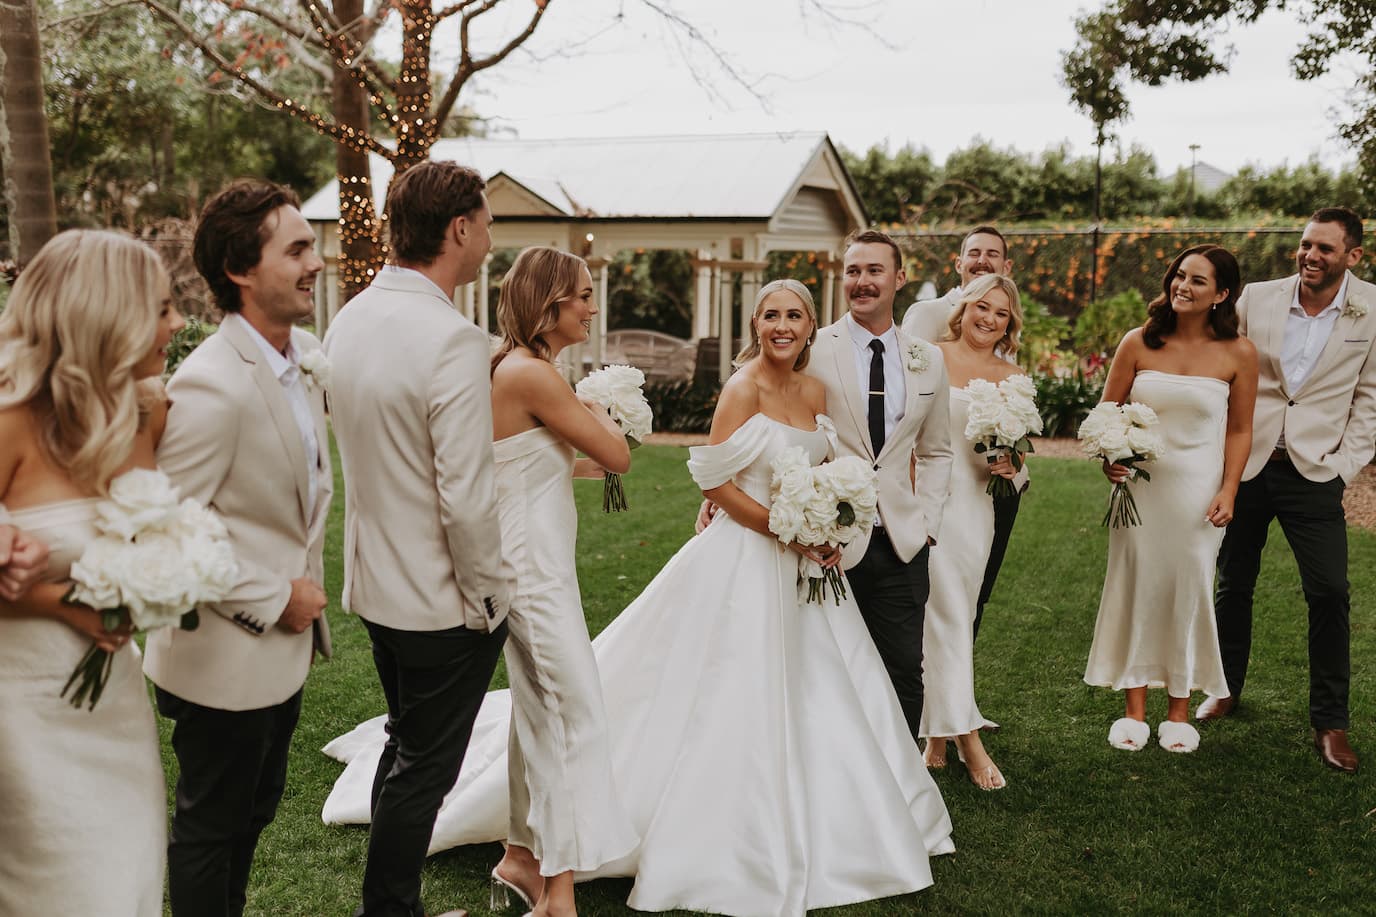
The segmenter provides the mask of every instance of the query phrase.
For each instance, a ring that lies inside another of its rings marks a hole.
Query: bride
[[[818,464],[836,449],[821,384],[802,374],[817,327],[811,297],[803,285],[787,279],[764,285],[756,302],[749,344],[738,357],[739,371],[722,390],[708,446],[692,449],[688,468],[699,486],[722,510],[704,532],[686,544],[636,599],[593,643],[605,700],[612,766],[621,801],[642,842],[625,857],[578,877],[635,876],[629,906],[652,911],[680,908],[736,915],[785,915],[916,891],[932,884],[928,856],[952,852],[949,817],[908,729],[881,660],[853,601],[801,604],[796,586],[802,555],[833,565],[839,552],[781,545],[767,530],[771,460],[787,447],[799,446]],[[505,838],[507,829],[506,744],[509,697],[495,691],[484,704],[462,771],[437,820],[430,850]],[[367,822],[370,779],[383,738],[378,719],[327,745],[325,752],[349,763],[324,808],[329,823]]]

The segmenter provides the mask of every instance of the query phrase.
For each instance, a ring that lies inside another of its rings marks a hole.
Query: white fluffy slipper
[[[1197,730],[1188,723],[1182,722],[1162,721],[1158,727],[1158,740],[1161,747],[1168,751],[1176,753],[1192,753],[1198,748],[1200,736]]]
[[[1115,721],[1110,729],[1108,740],[1113,747],[1124,750],[1133,751],[1141,750],[1150,738],[1150,728],[1148,724],[1125,716]]]

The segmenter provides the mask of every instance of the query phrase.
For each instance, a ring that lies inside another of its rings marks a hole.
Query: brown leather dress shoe
[[[1223,718],[1233,713],[1238,702],[1232,697],[1216,697],[1210,696],[1197,707],[1195,714],[1195,719],[1201,722],[1206,722]]]
[[[1349,774],[1356,774],[1358,769],[1358,757],[1347,740],[1346,730],[1315,728],[1314,733],[1314,745],[1325,765]]]

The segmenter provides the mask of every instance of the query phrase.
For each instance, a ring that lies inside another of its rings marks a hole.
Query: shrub
[[[1070,334],[1070,324],[1065,318],[1051,314],[1046,306],[1029,298],[1022,298],[1024,321],[1017,358],[1019,364],[1030,372],[1049,372],[1051,357],[1058,352],[1063,342]]]
[[[1132,328],[1141,326],[1146,321],[1147,305],[1141,293],[1134,289],[1129,289],[1112,296],[1096,300],[1088,305],[1081,311],[1074,324],[1073,336],[1076,352],[1083,356],[1102,354],[1110,355],[1115,351],[1123,336]]]
[[[647,399],[654,413],[654,430],[662,432],[706,433],[710,431],[711,422],[720,390],[720,382],[681,382],[648,382],[644,390]]]
[[[1073,373],[1065,376],[1038,374],[1034,377],[1037,393],[1036,399],[1044,424],[1043,435],[1049,437],[1064,437],[1077,435],[1079,424],[1100,399],[1103,387],[1103,374],[1097,373],[1087,375],[1077,368]]]
[[[186,357],[207,338],[218,329],[218,325],[203,320],[192,315],[187,315],[185,326],[175,334],[167,349],[168,355],[164,378],[170,377]]]

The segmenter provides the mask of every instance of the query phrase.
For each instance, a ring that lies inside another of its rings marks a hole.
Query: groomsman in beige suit
[[[144,671],[155,684],[158,710],[175,722],[172,742],[180,767],[168,849],[169,899],[175,917],[235,917],[243,913],[250,870],[259,833],[272,821],[284,789],[290,740],[300,713],[303,687],[315,650],[329,655],[321,550],[332,485],[326,428],[318,341],[295,324],[313,313],[313,285],[324,264],[315,251],[315,237],[292,190],[264,182],[241,181],[220,192],[204,208],[194,237],[194,260],[225,316],[218,330],[187,357],[168,384],[170,406],[156,461],[183,493],[213,509],[227,526],[238,564],[238,582],[226,600],[202,609],[197,630],[161,629],[148,636]]]
[[[0,600],[17,601],[46,571],[49,551],[47,546],[12,525],[0,523]],[[4,518],[4,512],[0,509],[0,518]]]
[[[1011,274],[1012,263],[1007,257],[1007,243],[1001,232],[991,224],[974,227],[963,239],[961,249],[955,259],[960,284],[938,299],[916,301],[903,316],[902,329],[908,336],[934,342],[940,341],[948,331],[948,323],[964,289],[976,278],[989,273]],[[1012,481],[1018,490],[1011,496],[994,498],[994,535],[977,603],[973,629],[977,639],[985,606],[992,594],[1008,545],[1020,505],[1021,496],[1030,482],[1025,464]],[[984,729],[992,731],[998,728],[988,724]]]
[[[452,162],[424,162],[396,177],[387,197],[386,216],[394,262],[340,312],[327,334],[325,348],[333,364],[332,417],[341,454],[346,490],[344,606],[365,621],[388,709],[387,739],[374,781],[368,859],[363,880],[361,917],[422,917],[420,874],[440,804],[457,777],[476,717],[507,633],[506,619],[514,572],[501,553],[493,463],[488,336],[454,309],[452,294],[457,286],[474,280],[491,247],[491,216],[479,174]]]
[[[1316,749],[1326,765],[1353,774],[1359,764],[1345,734],[1349,723],[1350,643],[1346,529],[1342,498],[1345,487],[1372,458],[1376,436],[1376,285],[1357,279],[1350,271],[1361,260],[1363,224],[1359,216],[1345,207],[1317,210],[1304,229],[1296,259],[1299,273],[1283,279],[1246,285],[1238,304],[1241,331],[1258,347],[1260,368],[1252,448],[1218,558],[1216,614],[1229,698],[1208,698],[1195,713],[1200,721],[1231,715],[1241,698],[1250,654],[1253,592],[1271,519],[1277,519],[1296,559],[1307,604],[1310,673],[1309,712]]]
[[[905,281],[900,248],[887,234],[872,230],[852,234],[845,249],[843,287],[850,311],[838,321],[819,331],[806,372],[826,385],[828,412],[837,427],[841,453],[859,456],[870,462],[878,478],[878,521],[868,541],[847,546],[845,563],[854,597],[892,681],[914,740],[918,738],[923,701],[922,662],[923,618],[929,589],[928,568],[929,546],[935,544],[948,491],[951,462],[947,376],[940,349],[904,334],[893,321],[893,301]]]

